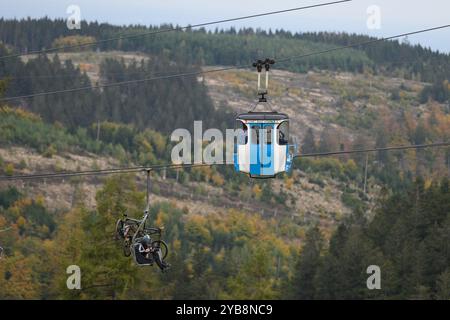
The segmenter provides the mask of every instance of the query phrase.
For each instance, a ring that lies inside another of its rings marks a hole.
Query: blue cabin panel
[[[246,173],[255,178],[264,178],[273,177],[279,173],[290,171],[292,169],[293,155],[289,152],[288,137],[288,119],[287,115],[274,112],[270,113],[251,113],[241,114],[237,119],[237,128],[242,127],[245,133],[245,139],[242,139],[235,150],[234,159],[234,166],[236,171]]]

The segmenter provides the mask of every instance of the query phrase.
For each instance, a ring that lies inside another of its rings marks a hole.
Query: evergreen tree
[[[321,252],[323,248],[323,239],[319,227],[316,225],[310,228],[306,234],[305,243],[300,253],[295,269],[293,278],[290,287],[291,287],[289,297],[293,299],[313,299],[315,296],[315,290],[314,279],[319,266]]]

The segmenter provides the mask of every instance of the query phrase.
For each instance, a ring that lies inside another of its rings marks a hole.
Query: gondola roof
[[[252,120],[288,120],[289,118],[287,114],[274,111],[275,112],[253,112],[249,112],[240,114],[237,116],[237,120],[247,120],[245,121]]]

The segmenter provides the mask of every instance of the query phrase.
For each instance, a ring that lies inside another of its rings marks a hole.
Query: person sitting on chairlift
[[[139,245],[139,251],[143,257],[149,260],[153,260],[150,254],[152,253],[151,240],[149,235],[145,235],[142,239]]]

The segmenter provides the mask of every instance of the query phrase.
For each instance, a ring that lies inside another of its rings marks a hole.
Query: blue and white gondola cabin
[[[290,151],[289,138],[289,118],[285,113],[271,112],[249,112],[240,114],[236,120],[236,129],[241,129],[235,146],[234,161],[235,171],[242,172],[248,174],[253,178],[274,178],[278,173],[288,172],[292,169],[293,155]]]

